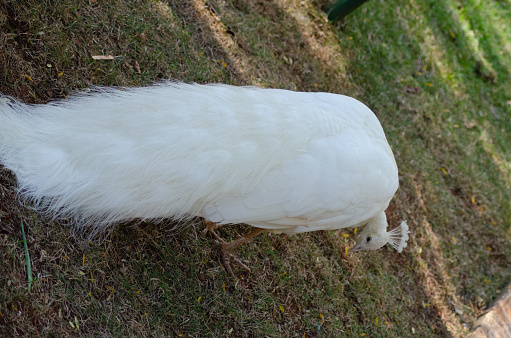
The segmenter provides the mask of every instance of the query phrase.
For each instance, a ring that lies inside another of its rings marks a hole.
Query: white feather
[[[156,86],[121,90],[102,88],[61,101],[42,105],[27,105],[13,100],[0,102],[0,162],[16,174],[21,194],[31,200],[39,210],[74,219],[78,225],[92,224],[92,232],[106,231],[111,223],[135,218],[154,219],[202,216],[211,221],[221,223],[244,223],[289,234],[362,225],[385,210],[398,187],[398,173],[396,164],[380,123],[370,109],[355,99],[340,95],[324,93],[306,93],[250,87],[167,83]]]

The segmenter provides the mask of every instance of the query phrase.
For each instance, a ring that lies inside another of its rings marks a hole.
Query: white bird
[[[398,171],[393,154],[378,119],[364,104],[350,97],[326,93],[309,93],[251,87],[187,84],[170,82],[149,87],[125,89],[99,88],[64,100],[41,105],[30,105],[5,97],[0,103],[0,163],[15,173],[21,195],[32,201],[38,210],[60,217],[72,218],[78,226],[89,228],[92,235],[108,231],[114,223],[135,218],[158,220],[165,218],[180,219],[199,215],[216,224],[245,223],[257,228],[250,234],[223,246],[224,263],[227,263],[230,250],[265,230],[290,235],[312,231],[365,226],[360,240],[352,250],[378,249],[388,242],[400,252],[406,245],[409,230],[405,222],[388,233],[385,211],[398,187]],[[209,226],[210,231],[219,226]]]

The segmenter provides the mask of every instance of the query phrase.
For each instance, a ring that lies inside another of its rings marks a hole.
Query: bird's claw
[[[221,247],[221,251],[222,263],[228,274],[233,277],[236,277],[232,269],[231,264],[237,265],[243,269],[250,273],[251,272],[250,268],[239,259],[235,257],[232,253],[236,248],[252,239],[257,236],[261,233],[265,231],[264,229],[256,228],[252,230],[247,234],[239,238],[228,243],[214,231],[223,226],[223,224],[218,225],[209,221],[205,221],[205,229],[201,233],[202,236],[204,236],[209,232],[214,238],[214,242]]]
[[[209,228],[207,226],[203,231],[202,229],[200,236],[203,238],[205,238],[208,232],[209,232]]]
[[[246,265],[233,255],[230,252],[232,248],[224,239],[217,234],[215,230],[219,228],[219,226],[212,222],[206,221],[205,228],[201,233],[201,236],[204,238],[209,233],[214,237],[213,242],[221,247],[222,264],[227,272],[230,276],[235,277],[235,275],[231,267],[231,263],[237,265],[246,270],[250,273],[250,270],[247,265]]]
[[[221,244],[226,243],[225,240],[220,237],[215,231],[224,225],[218,225],[214,223],[209,221],[205,221],[205,228],[201,233],[201,238],[205,238],[208,232],[214,236],[216,245],[217,244]]]
[[[224,267],[230,276],[235,277],[236,277],[231,267],[231,264],[235,264],[245,270],[249,273],[251,272],[250,268],[239,259],[232,255],[227,248],[228,248],[227,244],[223,243],[222,246],[221,255],[222,253],[222,262],[224,266]]]

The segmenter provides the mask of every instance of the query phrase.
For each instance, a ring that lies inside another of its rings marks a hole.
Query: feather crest
[[[402,221],[400,225],[394,229],[388,232],[388,241],[400,254],[407,245],[407,242],[409,238],[408,233],[409,233],[409,229],[407,224],[406,221]]]

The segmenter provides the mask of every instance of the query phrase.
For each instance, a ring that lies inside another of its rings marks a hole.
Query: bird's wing
[[[205,217],[214,222],[227,223],[246,223],[269,229],[279,229],[285,232],[299,232],[340,228],[352,226],[372,217],[386,208],[397,188],[397,168],[392,155],[382,149],[387,147],[386,142],[377,142],[373,139],[358,134],[355,129],[337,136],[319,139],[311,143],[309,148],[277,168],[263,176],[254,190],[242,196],[235,196],[223,199],[207,206],[204,210]]]

